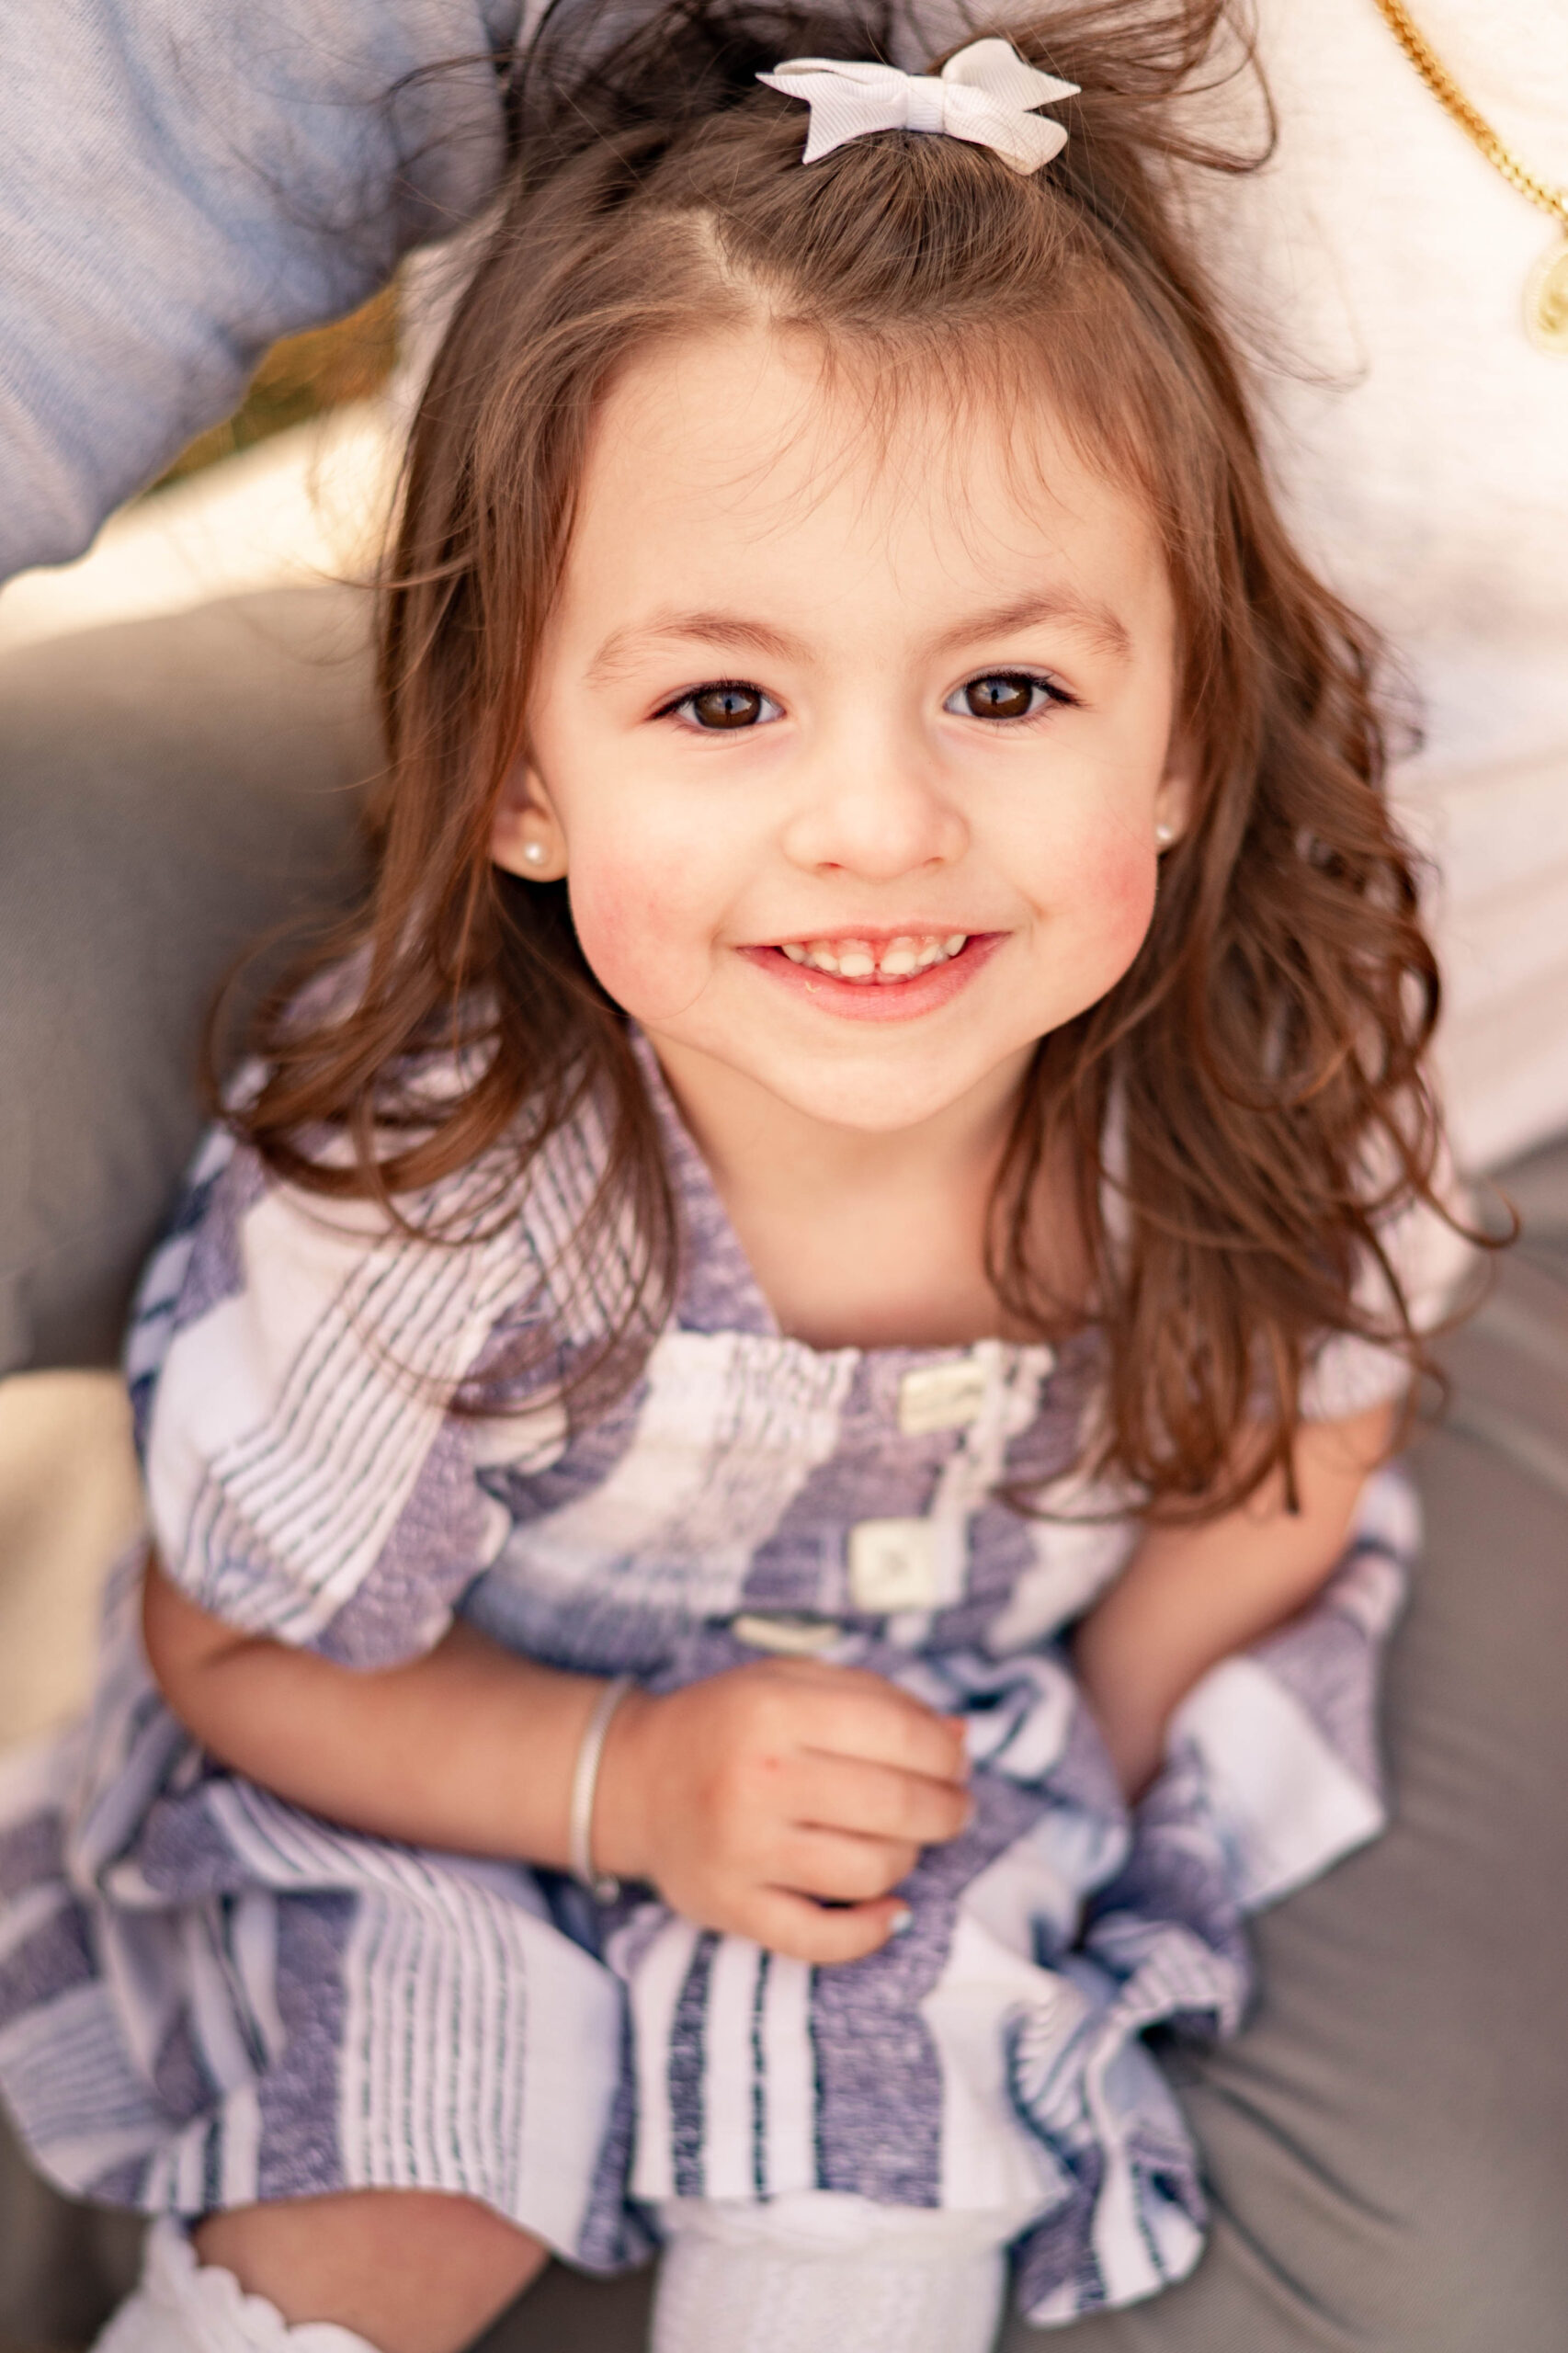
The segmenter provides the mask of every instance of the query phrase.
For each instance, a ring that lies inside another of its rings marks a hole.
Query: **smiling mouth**
[[[816,938],[778,943],[778,952],[794,964],[861,986],[895,985],[910,981],[960,956],[970,939],[970,933],[899,935],[879,941],[855,938],[836,939]]]

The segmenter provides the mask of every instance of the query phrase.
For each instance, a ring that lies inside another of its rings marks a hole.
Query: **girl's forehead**
[[[615,571],[629,587],[643,566],[687,570],[744,563],[767,574],[792,563],[904,573],[923,583],[934,568],[963,575],[1053,562],[1100,575],[1104,588],[1137,601],[1165,596],[1165,567],[1153,523],[1142,502],[1089,459],[1044,388],[980,366],[966,379],[953,364],[880,368],[859,354],[828,351],[815,335],[750,325],[652,348],[630,363],[602,404],[587,456],[570,570]]]
[[[813,332],[756,323],[657,346],[631,359],[601,408],[589,472],[620,453],[620,472],[647,466],[646,487],[656,497],[662,483],[677,495],[696,478],[717,497],[728,493],[750,506],[759,487],[811,503],[841,488],[880,486],[934,498],[997,484],[1017,504],[1035,494],[1052,504],[1091,486],[1101,497],[1136,504],[1079,449],[1045,382],[1030,382],[1024,368],[980,360],[966,368],[958,349],[898,355],[829,344]]]

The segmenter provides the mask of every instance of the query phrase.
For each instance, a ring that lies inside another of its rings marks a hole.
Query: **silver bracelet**
[[[573,1875],[602,1903],[613,1902],[620,1893],[619,1881],[612,1874],[597,1872],[592,1862],[591,1831],[597,1780],[605,1745],[613,1716],[635,1679],[623,1674],[608,1682],[600,1693],[585,1731],[575,1762],[570,1797],[568,1833],[569,1867]]]

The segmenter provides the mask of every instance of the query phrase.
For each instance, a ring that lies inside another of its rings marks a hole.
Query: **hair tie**
[[[1061,122],[1040,119],[1033,108],[1077,94],[1079,86],[1055,78],[1028,65],[1005,39],[988,36],[954,53],[937,76],[913,75],[882,63],[847,63],[814,58],[791,59],[757,76],[758,81],[808,105],[812,114],[801,162],[811,164],[854,139],[891,129],[939,133],[989,147],[1016,171],[1031,174],[1055,157],[1069,136]]]

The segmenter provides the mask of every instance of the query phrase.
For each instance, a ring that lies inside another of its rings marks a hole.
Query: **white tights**
[[[1004,2213],[883,2207],[849,2194],[801,2193],[756,2205],[693,2200],[670,2201],[659,2209],[667,2241],[656,2293],[650,2353],[990,2353],[999,2324],[1006,2285],[1005,2245],[1034,2219],[1037,2209]]]

